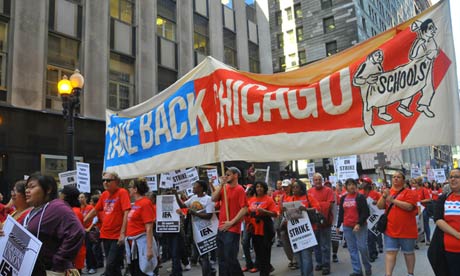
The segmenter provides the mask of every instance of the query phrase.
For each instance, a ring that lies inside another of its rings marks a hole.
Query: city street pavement
[[[272,259],[271,263],[275,267],[275,271],[270,275],[277,276],[289,276],[300,275],[300,270],[292,270],[288,268],[288,262],[283,250],[282,247],[278,247],[274,246],[272,250]],[[343,248],[340,246],[338,255],[339,261],[338,263],[332,263],[331,272],[331,276],[348,276],[352,271],[348,250]],[[414,275],[419,276],[433,276],[434,274],[426,256],[427,251],[427,247],[425,244],[419,243],[420,249],[416,251],[416,265]],[[385,275],[384,264],[384,254],[379,254],[378,258],[372,265],[373,275],[380,276]],[[402,253],[399,253],[393,276],[407,276],[407,271]],[[201,269],[199,265],[192,267],[192,270],[183,272],[183,276],[197,276],[201,275]],[[166,269],[171,267],[171,262],[165,262],[160,270],[160,275],[165,276],[169,275]],[[104,269],[98,269],[98,273],[93,275],[101,275]],[[252,273],[246,272],[245,275],[259,275],[259,273]],[[240,255],[240,264],[244,267],[244,262]],[[315,272],[315,276],[321,275],[321,272]]]

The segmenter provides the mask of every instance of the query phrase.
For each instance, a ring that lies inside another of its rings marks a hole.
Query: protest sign
[[[180,216],[176,212],[179,208],[178,204],[176,200],[175,195],[158,195],[157,198],[157,216],[156,231],[159,233],[178,233],[180,230]]]
[[[79,191],[85,193],[90,193],[91,191],[90,176],[90,163],[76,162],[77,174],[77,187]]]
[[[160,188],[163,189],[169,189],[173,187],[173,183],[171,179],[170,173],[169,172],[165,172],[160,175]]]
[[[422,174],[422,173],[421,169],[416,167],[412,167],[411,170],[411,178],[416,178],[421,176]]]
[[[331,241],[342,241],[343,239],[343,232],[341,232],[337,233],[336,229],[337,229],[335,225],[332,225],[331,230]]]
[[[336,160],[336,167],[337,171],[336,171],[338,179],[343,182],[347,179],[349,178],[358,179],[359,177],[357,171],[357,156],[355,155],[350,155],[352,156],[347,156],[337,157]]]
[[[71,170],[73,171],[69,171],[63,172],[58,174],[60,182],[62,186],[71,185],[72,185],[76,186],[77,182],[77,170]]]
[[[315,172],[315,164],[314,162],[312,163],[307,163],[307,169],[308,177],[310,181],[310,183],[313,183],[313,176]]]
[[[287,226],[290,243],[293,251],[295,253],[314,246],[318,244],[311,224],[308,216],[307,212],[303,211],[302,216],[298,219],[294,219],[288,220],[288,224]]]
[[[218,186],[219,184],[218,172],[217,169],[207,169],[207,175],[209,180],[213,182],[211,183],[215,186]]]
[[[149,186],[149,190],[152,191],[158,191],[157,175],[153,175],[151,176],[146,176],[147,185]]]
[[[442,183],[446,182],[446,178],[444,169],[440,168],[441,169],[432,169],[434,176],[435,179],[437,183]]]
[[[28,276],[32,275],[33,269],[39,253],[42,243],[39,239],[38,239],[14,219],[9,214],[3,226],[4,236],[0,237],[0,275],[13,276]]]
[[[214,213],[210,220],[202,219],[196,216],[193,216],[192,221],[193,231],[193,235],[196,246],[200,255],[205,254],[217,248],[216,239],[217,234],[218,230],[218,218]]]

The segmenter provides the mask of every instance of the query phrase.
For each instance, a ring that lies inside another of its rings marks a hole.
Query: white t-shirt
[[[195,194],[192,196],[186,201],[184,203],[187,207],[193,209],[198,212],[202,211],[200,210],[205,210],[206,213],[213,213],[215,208],[214,203],[209,195],[205,195],[201,197],[199,197]]]

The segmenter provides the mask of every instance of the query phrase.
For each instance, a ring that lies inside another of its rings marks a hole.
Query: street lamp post
[[[69,79],[64,75],[62,79],[58,84],[58,90],[61,97],[62,98],[63,114],[67,122],[67,127],[66,131],[67,139],[67,170],[69,171],[74,169],[74,134],[75,130],[74,123],[75,111],[79,108],[80,104],[80,95],[82,88],[84,84],[84,78],[80,73],[78,69],[76,69]]]

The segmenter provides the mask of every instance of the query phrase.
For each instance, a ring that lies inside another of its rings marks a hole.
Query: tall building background
[[[98,186],[103,164],[106,108],[120,110],[145,101],[175,82],[209,55],[240,70],[268,74],[272,73],[267,0],[60,0],[0,0],[0,193],[9,193],[8,186],[26,174],[36,171],[54,174],[66,170],[66,149],[65,122],[62,115],[62,103],[57,90],[57,83],[65,75],[70,76],[77,67],[86,78],[79,109],[79,117],[76,121],[75,152],[77,159],[91,164],[91,178]]]
[[[426,0],[312,0],[269,0],[272,59],[274,72],[290,71],[327,57],[353,46],[399,24],[411,18],[431,6],[431,2]],[[380,163],[385,165],[387,174],[391,174],[394,169],[401,169],[409,173],[412,167],[418,167],[425,173],[427,168],[444,168],[448,170],[452,165],[452,150],[450,146],[431,146],[407,149],[395,152],[388,152],[365,156],[375,161],[375,166],[379,166],[379,159],[383,158]],[[317,170],[327,176],[334,173],[332,157],[312,160],[295,160],[281,165],[286,168],[285,173],[293,172],[301,177],[306,177],[306,164],[313,161]],[[360,172],[378,177],[374,168],[370,169],[360,163],[358,167]]]

